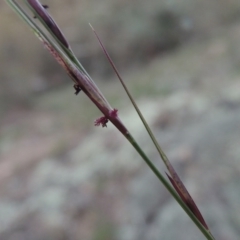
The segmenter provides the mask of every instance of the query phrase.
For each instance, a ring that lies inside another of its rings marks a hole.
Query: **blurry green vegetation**
[[[98,222],[97,227],[94,233],[94,235],[92,239],[93,240],[112,239],[114,239],[115,233],[114,235],[115,226],[109,221],[110,222],[105,221],[107,220],[99,219],[99,224]]]

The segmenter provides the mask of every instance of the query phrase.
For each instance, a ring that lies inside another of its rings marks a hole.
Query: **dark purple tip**
[[[53,19],[46,10],[48,7],[47,5],[43,5],[37,0],[27,0],[27,1],[32,8],[34,9],[41,19],[45,22],[48,27],[56,37],[66,48],[70,48],[69,44],[68,43],[63,34]]]

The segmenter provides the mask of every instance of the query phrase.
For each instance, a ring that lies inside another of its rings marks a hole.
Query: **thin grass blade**
[[[171,177],[167,174],[168,177],[173,186],[179,195],[182,201],[187,205],[190,210],[202,225],[205,229],[211,236],[210,240],[215,238],[211,235],[208,227],[203,217],[192,198],[173,167],[170,162],[166,155],[158,143],[153,133],[136,103],[130,93],[114,63],[107,51],[100,38],[95,30],[92,26],[93,25],[89,24],[93,31],[103,51],[114,71],[122,85],[128,96],[138,114],[146,129],[149,135],[158,151],[160,156],[165,164],[170,173]]]

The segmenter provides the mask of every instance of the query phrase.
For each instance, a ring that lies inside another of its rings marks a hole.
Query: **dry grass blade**
[[[138,107],[127,88],[114,63],[103,44],[100,38],[94,28],[89,24],[93,31],[103,51],[114,71],[119,79],[125,90],[135,108],[145,127],[157,149],[170,174],[172,176],[171,177],[166,173],[170,181],[182,200],[187,206],[194,215],[205,228],[206,230],[210,230],[209,229],[201,213],[183,183],[173,167],[165,154],[159,145],[154,135]]]
[[[183,201],[189,208],[196,217],[207,230],[209,230],[209,229],[201,213],[193,200],[191,196],[182,182],[179,177],[175,174],[174,173],[174,178],[173,178],[166,173],[167,176],[175,189],[176,190]]]

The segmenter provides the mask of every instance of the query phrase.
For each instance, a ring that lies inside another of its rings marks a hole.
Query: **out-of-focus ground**
[[[50,11],[61,27],[79,58],[113,106],[118,109],[120,116],[146,152],[164,173],[165,169],[121,87],[108,64],[88,24],[89,21],[95,28],[110,52],[129,88],[154,131],[160,143],[182,178],[199,207],[217,240],[238,240],[240,231],[240,92],[240,0],[218,1],[201,0],[167,1],[153,0],[149,1],[97,0],[76,1],[72,0],[45,1],[50,7]],[[153,240],[162,239],[166,240],[183,239],[200,240],[204,238],[123,137],[110,124],[105,129],[93,127],[94,120],[101,115],[89,100],[82,93],[76,97],[70,80],[29,30],[2,0],[0,4],[0,78],[0,239],[7,240]]]

